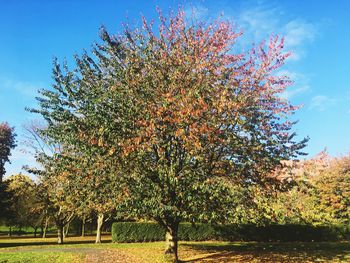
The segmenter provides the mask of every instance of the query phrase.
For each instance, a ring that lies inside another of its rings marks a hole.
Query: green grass
[[[70,237],[66,239],[66,244],[62,245],[55,244],[56,238],[52,237],[44,239],[40,238],[0,238],[0,262],[26,262],[30,263],[43,262],[47,263],[55,262],[59,263],[68,262],[80,263],[87,262],[95,262],[87,259],[94,257],[105,257],[102,262],[159,263],[165,263],[163,254],[164,242],[136,243],[110,243],[111,236],[103,236],[104,243],[100,244],[93,244],[94,238],[93,236],[83,238],[79,237]],[[184,262],[205,262],[209,263],[220,262],[350,262],[350,242],[311,242],[269,243],[247,242],[226,242],[209,241],[205,242],[180,242],[179,253],[179,258]]]
[[[21,229],[17,227],[12,227],[12,234],[13,236],[24,235],[33,235],[34,233],[34,229],[31,227],[22,227]],[[0,225],[0,235],[8,235],[9,233],[9,228],[8,226]],[[54,228],[50,228],[47,230],[47,234],[52,234],[56,232],[56,229]],[[40,228],[38,228],[37,231],[37,235],[40,235]]]
[[[74,253],[60,252],[14,252],[10,253],[1,253],[0,256],[0,262],[12,263],[16,262],[21,263],[19,262],[52,263],[64,263],[79,262],[83,262],[84,257],[85,256]]]

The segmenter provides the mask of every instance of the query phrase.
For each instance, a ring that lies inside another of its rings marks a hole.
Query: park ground
[[[46,263],[57,262],[61,263],[65,262],[88,263],[102,262],[111,263],[125,262],[136,263],[159,263],[166,262],[163,255],[164,242],[138,243],[126,243],[122,244],[112,243],[110,235],[103,235],[103,244],[94,244],[94,236],[82,237],[67,237],[65,245],[59,245],[55,244],[56,240],[54,236],[43,239],[41,238],[17,237],[9,238],[5,236],[0,236],[0,262],[7,262]],[[237,242],[225,242],[210,241],[206,242],[180,242],[179,251],[179,256],[182,262],[296,262],[350,262],[350,242],[345,242],[275,243]]]

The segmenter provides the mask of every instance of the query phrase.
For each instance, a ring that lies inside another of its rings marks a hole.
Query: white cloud
[[[324,111],[329,107],[335,105],[336,101],[336,99],[332,98],[327,97],[329,96],[321,95],[317,95],[312,98],[310,104],[309,109],[314,109],[320,111]]]
[[[188,18],[191,18],[192,13],[196,19],[206,21],[215,19],[222,13],[224,18],[238,25],[237,30],[242,31],[244,34],[238,43],[240,47],[238,48],[246,50],[252,43],[259,43],[273,34],[277,34],[285,37],[285,41],[286,51],[292,51],[292,56],[288,59],[293,60],[299,60],[306,55],[306,45],[314,40],[318,33],[318,26],[310,22],[302,20],[298,17],[290,17],[280,6],[276,5],[272,7],[263,2],[259,2],[255,5],[239,10],[233,8],[228,4],[224,7],[215,6],[207,7],[204,1],[194,4],[189,4],[185,6],[185,11]]]
[[[285,37],[285,42],[286,48],[292,50],[292,55],[289,59],[298,60],[305,55],[305,51],[302,45],[312,42],[315,38],[317,32],[316,28],[313,24],[304,22],[299,20],[293,20],[285,25],[282,33]]]
[[[200,3],[193,5],[194,4],[190,4],[186,6],[185,11],[184,9],[187,18],[190,19],[194,18],[198,20],[203,20],[207,17],[209,9],[202,4],[198,4]]]
[[[314,25],[310,23],[308,23],[298,20],[292,20],[284,26],[286,45],[286,46],[291,47],[299,46],[300,45],[306,42],[315,40],[314,39],[316,34],[316,29]]]
[[[41,83],[33,83],[25,81],[18,81],[6,78],[1,78],[0,76],[0,91],[1,89],[0,96],[2,92],[11,93],[16,92],[20,94],[20,95],[33,98],[37,93],[38,90],[44,88],[44,85]]]
[[[243,29],[244,33],[252,36],[254,41],[259,41],[263,38],[272,33],[276,33],[275,31],[278,27],[279,21],[278,17],[274,14],[279,11],[276,9],[269,9],[253,8],[251,9],[247,9],[241,12],[238,16],[238,22]]]
[[[295,71],[285,70],[281,70],[276,74],[279,76],[286,76],[288,77],[294,82],[292,86],[288,87],[285,92],[280,96],[287,99],[290,99],[305,93],[311,90],[310,83],[309,85],[310,80],[309,79],[306,75],[299,73]]]
[[[294,87],[288,89],[283,93],[283,97],[287,98],[285,99],[290,99],[296,96],[303,94],[311,89],[309,85],[302,85],[304,86]]]
[[[317,34],[317,26],[309,22],[304,21],[298,18],[287,20],[282,9],[276,8],[267,9],[261,6],[244,10],[238,14],[238,23],[242,28],[242,29],[245,34],[245,45],[247,41],[252,42],[259,42],[273,34],[277,34],[285,37],[285,42],[286,50],[291,50],[292,52],[291,60],[298,60],[306,54],[305,45],[313,41]]]

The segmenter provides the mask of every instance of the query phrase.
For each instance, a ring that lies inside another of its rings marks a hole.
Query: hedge
[[[265,226],[247,225],[221,225],[199,224],[194,225],[187,223],[183,223],[179,225],[178,240],[191,241],[220,240],[225,241],[286,241],[327,241],[350,240],[350,226],[341,225],[323,226],[299,225],[269,225]],[[165,240],[165,229],[160,226],[156,223],[150,222],[117,222],[112,225],[112,238],[113,242],[143,242],[160,241]]]

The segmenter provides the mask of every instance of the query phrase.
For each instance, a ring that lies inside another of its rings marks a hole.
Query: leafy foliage
[[[85,53],[80,57],[76,56],[77,68],[71,72],[65,64],[62,68],[56,61],[53,69],[55,83],[52,90],[42,90],[38,108],[31,111],[41,114],[49,125],[43,132],[51,141],[62,146],[65,151],[57,158],[74,163],[85,178],[74,182],[74,188],[85,180],[91,182],[90,175],[101,183],[97,189],[108,188],[103,171],[114,174],[118,191],[124,193],[124,198],[116,198],[128,215],[155,220],[164,227],[175,242],[168,252],[176,254],[176,238],[179,222],[222,221],[235,216],[235,211],[244,197],[241,190],[256,184],[269,185],[274,180],[267,175],[284,160],[296,157],[308,139],[298,142],[294,140],[295,134],[292,129],[294,123],[286,120],[297,108],[279,96],[291,82],[286,76],[277,76],[276,72],[283,64],[289,53],[282,53],[284,41],[277,37],[271,37],[270,41],[253,48],[247,53],[234,52],[235,44],[241,35],[228,22],[218,20],[211,24],[186,21],[184,12],[180,10],[167,18],[159,11],[159,26],[157,31],[143,18],[143,28],[131,29],[126,25],[124,35],[110,36],[105,30],[101,30],[102,44],[96,44],[93,50],[95,58]],[[90,165],[91,159],[99,165]]]
[[[350,228],[346,225],[328,225],[318,226],[295,224],[258,226],[256,225],[239,225],[231,224],[221,225],[199,224],[193,225],[189,223],[181,223],[179,226],[178,239],[184,241],[196,241],[213,240],[236,241],[258,241],[262,242],[271,241],[281,241],[285,242],[298,241],[311,241],[350,240]],[[160,241],[165,239],[165,230],[157,224],[153,222],[117,222],[112,225],[112,238],[113,242],[143,242]]]
[[[0,123],[0,183],[5,173],[5,167],[4,167],[6,162],[9,162],[9,158],[11,150],[12,149],[16,147],[15,138],[16,134],[14,132],[14,128],[9,126],[8,123]]]

